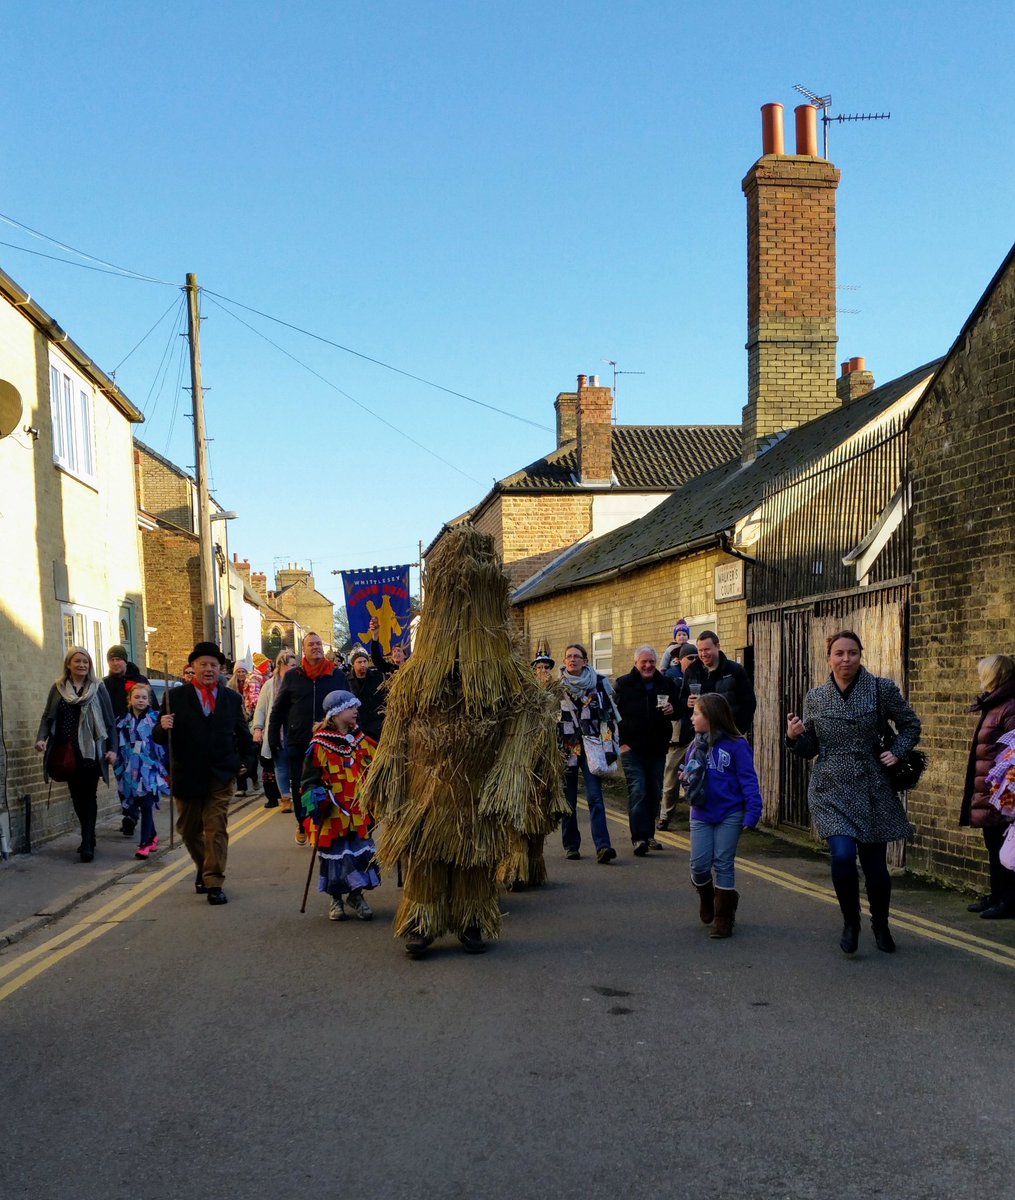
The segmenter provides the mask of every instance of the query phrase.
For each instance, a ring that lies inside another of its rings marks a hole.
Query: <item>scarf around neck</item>
[[[591,665],[586,664],[579,676],[569,675],[565,668],[561,674],[561,681],[569,694],[576,701],[593,692],[597,685],[597,674]]]
[[[312,663],[304,656],[301,662],[301,666],[304,673],[311,680],[316,680],[332,672],[333,664],[326,658],[322,658],[318,663]]]
[[[78,746],[83,759],[94,760],[99,757],[99,745],[106,737],[108,733],[98,698],[99,681],[94,679],[85,684],[79,695],[68,677],[57,684],[57,690],[62,700],[70,706],[82,708],[78,724]]]

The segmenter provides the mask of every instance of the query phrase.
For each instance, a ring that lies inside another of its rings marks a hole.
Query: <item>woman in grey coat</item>
[[[788,749],[804,758],[818,757],[811,774],[808,792],[809,809],[817,833],[829,843],[833,884],[845,922],[839,946],[848,955],[857,950],[860,927],[858,856],[863,871],[875,940],[880,950],[890,953],[896,949],[888,924],[892,882],[887,867],[887,842],[911,836],[912,829],[900,799],[885,770],[914,748],[920,736],[921,723],[893,680],[874,676],[861,666],[862,645],[856,633],[844,629],[827,638],[826,649],[831,674],[827,682],[807,693],[801,717],[788,713],[786,742]],[[898,733],[890,751],[878,750],[878,702],[883,720],[892,721]]]

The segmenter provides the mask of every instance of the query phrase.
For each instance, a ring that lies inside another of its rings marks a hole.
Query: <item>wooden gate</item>
[[[781,659],[780,734],[785,730],[788,712],[793,711],[799,716],[802,712],[804,696],[812,686],[811,660],[812,620],[813,607],[782,611]],[[811,828],[807,796],[809,770],[807,761],[788,751],[781,737],[781,775],[779,817],[780,822],[805,829]]]

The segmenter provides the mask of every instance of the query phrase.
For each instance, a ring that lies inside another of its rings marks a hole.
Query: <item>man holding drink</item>
[[[752,682],[740,664],[730,660],[721,652],[718,634],[707,629],[697,638],[698,660],[686,669],[680,699],[693,710],[698,695],[712,693],[722,695],[730,705],[737,728],[745,735],[749,732],[756,708],[756,698]]]
[[[678,688],[674,681],[661,674],[656,668],[657,656],[654,648],[646,645],[636,651],[633,670],[615,681],[616,700],[621,719],[619,734],[621,758],[628,787],[629,824],[635,856],[644,857],[650,848],[661,849],[661,844],[654,839],[655,824],[659,816],[666,757],[672,735],[672,719],[678,699]]]

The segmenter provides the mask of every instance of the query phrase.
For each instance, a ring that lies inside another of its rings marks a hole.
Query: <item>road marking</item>
[[[892,911],[893,926],[940,944],[955,948],[1010,968],[1015,968],[1015,949],[893,906]],[[830,887],[802,879],[789,873],[747,858],[737,857],[736,865],[739,872],[762,879],[794,893],[838,907],[837,898]],[[665,844],[687,851],[691,850],[689,836],[659,830],[655,836]],[[627,824],[624,817],[607,812],[610,819],[623,826]]]
[[[89,944],[134,914],[180,882],[193,876],[194,866],[189,857],[155,875],[147,876],[123,893],[104,904],[86,919],[75,923],[38,946],[0,965],[0,979],[13,976],[7,983],[0,986],[0,1002],[50,968]],[[241,839],[277,814],[276,810],[254,812],[238,819],[230,830],[230,844]]]

